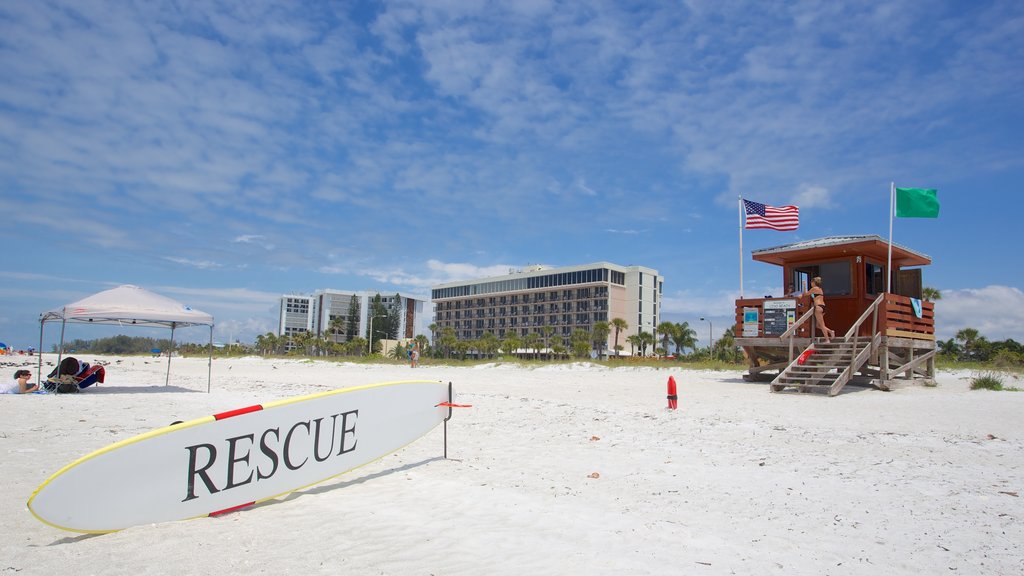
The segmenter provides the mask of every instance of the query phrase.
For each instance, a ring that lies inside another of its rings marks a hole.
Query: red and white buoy
[[[667,389],[668,409],[674,410],[677,409],[677,389],[676,382],[673,376],[670,376],[667,385]]]

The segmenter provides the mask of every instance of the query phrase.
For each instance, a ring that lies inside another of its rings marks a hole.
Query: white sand
[[[214,361],[212,393],[206,394],[206,360],[174,359],[170,387],[164,387],[165,359],[80,357],[109,363],[107,383],[78,395],[0,395],[3,541],[0,545],[0,574],[468,574],[1024,574],[1024,505],[1016,493],[1024,493],[1024,393],[968,391],[966,373],[940,373],[938,388],[909,387],[891,392],[855,388],[837,397],[769,394],[766,385],[743,383],[739,373],[580,365],[527,369],[499,365],[473,368],[373,366],[250,358]],[[475,405],[457,412],[449,427],[449,460],[443,460],[440,428],[395,454],[317,487],[223,517],[141,526],[103,536],[62,532],[37,521],[24,506],[34,489],[52,473],[86,453],[153,428],[247,405],[327,389],[413,377],[454,382],[458,401]],[[665,384],[670,374],[679,382],[680,410],[666,411]],[[4,379],[30,358],[2,358]]]

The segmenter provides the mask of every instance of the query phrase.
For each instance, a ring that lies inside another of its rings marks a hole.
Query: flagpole
[[[890,208],[889,231],[888,253],[887,260],[887,266],[886,270],[887,274],[886,292],[891,294],[892,264],[892,246],[893,224],[895,205],[895,189],[894,182],[892,180],[890,190]]]
[[[738,196],[739,220],[739,272],[740,287],[739,294],[741,300],[744,296],[743,283],[743,207],[742,196]]]

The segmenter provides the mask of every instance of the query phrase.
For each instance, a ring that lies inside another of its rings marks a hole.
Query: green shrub
[[[1003,382],[1001,377],[994,373],[990,372],[985,374],[976,376],[972,379],[970,388],[973,390],[979,390],[979,389],[1000,391],[1003,390]]]
[[[992,361],[997,368],[1008,369],[1019,368],[1024,365],[1024,356],[1011,350],[1004,349],[999,351],[993,356]]]

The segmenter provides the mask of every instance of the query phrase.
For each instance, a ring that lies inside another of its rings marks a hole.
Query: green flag
[[[933,189],[907,188],[896,188],[896,217],[937,218],[939,213],[939,203],[937,197],[937,190]]]

